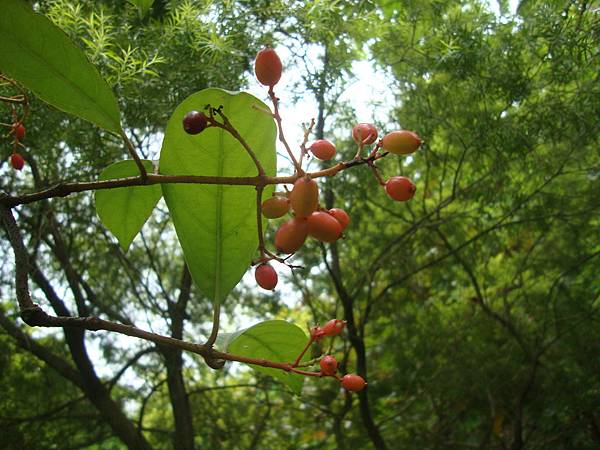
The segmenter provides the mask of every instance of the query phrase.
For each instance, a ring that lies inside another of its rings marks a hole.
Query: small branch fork
[[[295,174],[298,178],[304,175],[304,172],[299,161],[295,157],[286,139],[283,131],[282,120],[281,116],[279,112],[279,98],[276,96],[272,86],[270,86],[268,93],[270,98],[273,104],[274,111],[273,116],[277,124],[279,133],[279,140],[284,146],[294,166],[295,170]]]

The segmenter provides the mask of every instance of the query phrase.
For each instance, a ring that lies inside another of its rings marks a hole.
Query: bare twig
[[[282,120],[281,116],[279,112],[279,99],[274,92],[273,87],[270,87],[268,93],[271,100],[273,104],[274,110],[273,116],[277,123],[278,128],[279,132],[279,140],[284,146],[294,166],[296,175],[299,177],[305,174],[301,166],[301,164],[295,157],[285,137],[283,130],[282,124]]]
[[[140,177],[139,177],[142,182],[146,181],[148,175],[146,169],[136,151],[135,147],[131,141],[125,133],[122,131],[120,135],[126,145],[127,148],[130,155],[133,159],[140,173]]]

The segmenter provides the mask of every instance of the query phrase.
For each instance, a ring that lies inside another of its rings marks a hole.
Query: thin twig
[[[129,153],[134,160],[137,167],[140,172],[140,177],[139,177],[142,182],[145,182],[148,176],[146,169],[137,153],[135,148],[133,144],[123,130],[121,136],[123,140],[127,147]]]
[[[225,130],[229,133],[242,145],[253,161],[258,171],[258,176],[264,176],[266,172],[262,166],[255,153],[244,138],[240,134],[237,130],[231,123],[227,117],[222,111],[221,108],[212,108],[212,111],[220,116],[223,121],[222,124],[213,119],[211,121],[211,125],[218,127]]]
[[[273,116],[277,123],[278,128],[279,132],[279,140],[284,146],[294,166],[297,177],[304,175],[301,165],[295,157],[285,137],[283,130],[282,124],[282,120],[281,116],[279,112],[279,98],[275,95],[272,85],[268,92],[270,98],[273,104],[274,110]]]

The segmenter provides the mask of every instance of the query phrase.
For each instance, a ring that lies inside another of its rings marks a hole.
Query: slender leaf
[[[87,120],[107,130],[119,134],[121,131],[119,110],[115,96],[96,68],[86,57],[83,51],[73,43],[65,33],[57,27],[45,16],[35,13],[27,3],[21,0],[2,0],[0,18],[0,71],[21,83],[46,102],[59,109]]]

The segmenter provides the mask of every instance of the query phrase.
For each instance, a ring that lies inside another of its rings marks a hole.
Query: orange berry
[[[273,87],[280,80],[282,73],[282,62],[273,48],[265,48],[258,52],[255,61],[255,74],[260,83],[269,87]]]
[[[332,376],[337,372],[337,368],[338,364],[336,358],[330,355],[325,355],[320,361],[320,365],[322,374]]]
[[[399,131],[393,131],[384,136],[382,140],[382,145],[385,150],[395,154],[409,154],[414,152],[418,149],[422,142],[422,141],[416,133],[406,130]]]
[[[336,219],[340,224],[342,228],[342,231],[347,227],[350,221],[350,219],[348,215],[343,209],[337,208],[333,208],[329,210],[328,209],[328,213]]]
[[[308,232],[308,227],[306,219],[304,219],[295,217],[285,222],[280,226],[275,235],[275,245],[278,250],[284,253],[290,254],[296,252],[303,244],[306,239]]]
[[[313,153],[313,155],[317,158],[321,160],[329,160],[333,158],[336,153],[336,148],[334,144],[327,140],[315,140],[308,149]]]
[[[306,218],[318,208],[318,186],[315,180],[314,180],[309,177],[298,178],[290,194],[290,200],[291,206],[296,216],[300,218]]]
[[[329,337],[335,336],[341,333],[345,326],[346,322],[342,320],[336,319],[332,319],[326,323],[321,329],[322,334],[325,336],[331,336]]]
[[[409,179],[405,177],[400,176],[396,176],[390,178],[385,185],[385,189],[388,195],[393,199],[397,201],[406,201],[412,198],[416,191],[416,187],[413,182]]]
[[[266,217],[272,219],[281,217],[288,213],[290,208],[290,200],[286,197],[274,195],[274,196],[264,201],[261,206],[262,214]]]
[[[363,390],[366,385],[367,384],[363,378],[358,375],[352,374],[348,374],[343,377],[341,382],[343,387],[347,390],[353,392],[357,392]]]
[[[25,162],[24,158],[18,153],[13,153],[10,159],[12,167],[17,170],[22,170],[24,166]]]
[[[269,263],[265,263],[259,265],[255,270],[255,278],[258,285],[264,289],[269,290],[273,290],[276,286],[278,281],[278,277],[277,273],[273,267]]]
[[[320,241],[331,243],[336,241],[342,235],[342,227],[339,221],[331,215],[325,212],[318,211],[312,213],[308,218],[308,234]]]
[[[365,123],[359,123],[354,127],[352,131],[352,135],[354,140],[357,144],[361,144],[361,142],[368,145],[374,143],[378,136],[377,130],[373,124]]]

